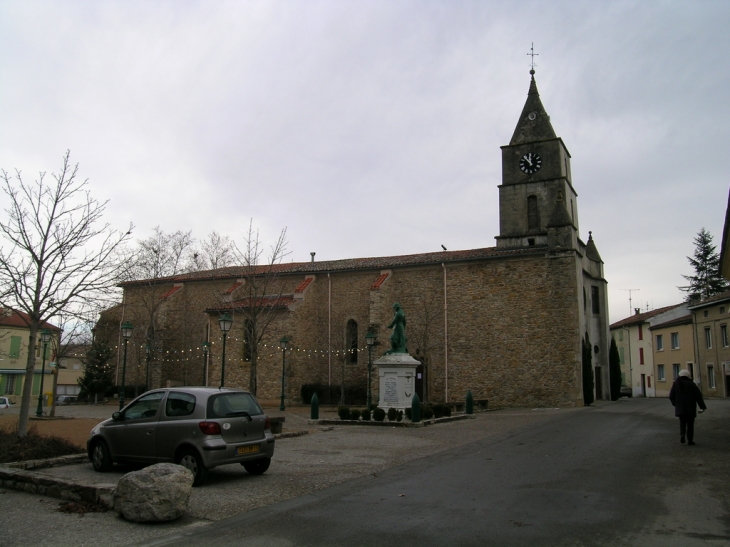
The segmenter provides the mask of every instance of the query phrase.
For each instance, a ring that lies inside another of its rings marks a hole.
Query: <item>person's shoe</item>
[[[685,442],[685,438],[686,437],[682,436],[680,438],[680,443],[684,444]]]
[[[689,440],[688,445],[694,445],[697,444],[693,441],[690,441]]]

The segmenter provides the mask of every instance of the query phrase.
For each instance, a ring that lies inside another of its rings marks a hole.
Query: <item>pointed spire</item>
[[[586,256],[591,259],[597,262],[603,262],[592,237],[592,232],[589,231],[589,237],[588,241],[586,245]]]
[[[548,228],[556,227],[572,226],[573,222],[565,206],[563,198],[562,192],[558,192],[555,204],[547,225]]]
[[[532,68],[530,71],[531,78],[528,97],[510,143],[512,145],[542,140],[553,139],[557,137],[551,125],[550,120],[541,101],[534,76],[535,72]]]

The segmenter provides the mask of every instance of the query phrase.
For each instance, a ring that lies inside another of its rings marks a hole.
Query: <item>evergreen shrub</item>
[[[351,410],[350,411],[350,420],[359,420],[361,415],[361,411],[358,409],[353,409]]]
[[[341,420],[349,420],[350,418],[350,408],[345,406],[342,406],[338,407],[338,415]]]
[[[386,413],[382,408],[376,407],[373,411],[373,417],[375,421],[379,421],[380,422],[384,421],[386,414]]]
[[[387,412],[388,420],[391,421],[395,421],[396,419],[397,413],[396,409],[391,407],[392,408],[389,408]]]
[[[363,409],[361,413],[361,416],[364,421],[370,421],[371,417],[371,410],[367,409]]]

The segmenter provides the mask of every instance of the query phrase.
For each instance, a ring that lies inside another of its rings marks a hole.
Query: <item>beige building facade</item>
[[[681,370],[686,369],[692,373],[694,369],[695,357],[695,342],[692,314],[688,314],[679,318],[650,326],[653,343],[654,374],[656,379],[656,385],[655,396],[660,397],[668,397],[672,385]]]
[[[689,308],[692,313],[696,347],[696,353],[695,357],[697,366],[693,371],[693,377],[700,387],[704,396],[711,397],[730,397],[730,341],[728,333],[730,322],[730,291],[693,304]]]

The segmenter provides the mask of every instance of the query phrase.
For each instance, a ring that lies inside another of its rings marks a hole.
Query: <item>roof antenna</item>
[[[535,42],[531,43],[531,52],[526,54],[531,57],[531,67],[530,74],[534,76],[535,72],[534,68],[535,68],[536,64],[535,63],[534,57],[540,55],[534,53],[534,43]]]

